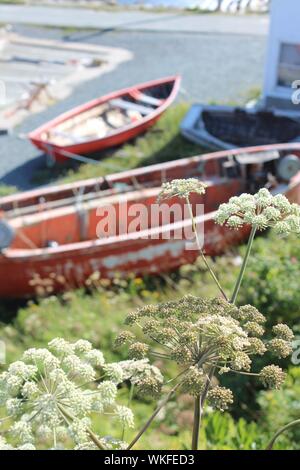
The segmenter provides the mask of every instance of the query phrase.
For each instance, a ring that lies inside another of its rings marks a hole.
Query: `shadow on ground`
[[[42,170],[46,165],[46,155],[39,155],[39,156],[28,161],[15,168],[11,171],[6,174],[1,180],[1,184],[8,185],[8,186],[12,185],[24,190],[31,188],[33,186],[32,175]],[[48,183],[45,180],[44,184]]]

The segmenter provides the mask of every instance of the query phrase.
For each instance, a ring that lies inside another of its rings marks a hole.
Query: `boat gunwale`
[[[149,187],[146,185],[141,185],[140,189],[129,188],[125,191],[108,194],[102,197],[101,193],[88,200],[77,200],[75,195],[73,204],[65,204],[55,207],[47,207],[47,203],[45,203],[45,210],[32,213],[16,215],[10,219],[11,225],[15,228],[27,227],[32,225],[41,221],[45,221],[44,217],[45,213],[50,214],[52,219],[55,217],[60,217],[64,215],[69,215],[78,211],[78,209],[92,210],[101,207],[105,207],[108,205],[121,204],[125,202],[138,201],[146,197],[146,198],[157,197],[161,190],[160,186],[154,185]],[[218,184],[223,184],[230,181],[228,178],[219,176],[210,176],[202,180],[205,184],[207,188],[215,187]]]
[[[60,192],[76,190],[81,187],[90,186],[96,186],[106,181],[112,183],[117,180],[135,177],[136,178],[142,175],[146,175],[156,171],[161,171],[162,173],[167,170],[174,167],[185,166],[189,164],[205,162],[216,159],[219,159],[246,153],[255,153],[267,151],[300,151],[300,142],[289,142],[291,143],[273,144],[258,146],[252,146],[240,148],[234,148],[227,150],[221,150],[170,161],[124,171],[117,173],[113,173],[106,176],[101,176],[64,184],[59,184],[48,187],[43,187],[6,196],[0,198],[0,205],[11,204],[31,198],[46,197]]]
[[[102,198],[96,198],[89,201],[77,202],[59,207],[50,208],[40,212],[17,216],[11,219],[10,223],[14,228],[19,229],[26,228],[44,221],[48,219],[44,219],[46,213],[50,219],[58,218],[67,215],[75,214],[79,210],[91,210],[108,206],[106,205],[122,204],[125,202],[138,201],[146,197],[148,198],[158,196],[160,188],[155,186],[150,188],[142,187],[138,190],[134,190],[118,193],[108,195]]]

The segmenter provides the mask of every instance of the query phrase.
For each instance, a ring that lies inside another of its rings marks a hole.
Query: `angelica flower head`
[[[286,375],[281,368],[275,365],[270,365],[263,368],[260,374],[260,379],[263,385],[268,388],[275,389],[280,389],[282,385],[284,382]]]
[[[221,204],[215,216],[216,223],[230,227],[228,228],[238,229],[245,225],[249,225],[261,231],[271,227],[280,235],[287,235],[291,233],[300,234],[300,207],[298,204],[290,203],[284,195],[278,194],[274,196],[265,188],[258,191],[254,196],[246,193],[230,198],[228,203]]]
[[[188,295],[179,300],[143,307],[129,314],[126,320],[127,324],[139,328],[144,336],[144,342],[136,341],[133,334],[122,333],[115,343],[121,347],[127,340],[130,352],[136,352],[138,357],[147,355],[156,358],[174,361],[184,368],[180,379],[181,391],[198,397],[207,386],[211,404],[217,408],[225,410],[232,402],[232,391],[220,388],[215,388],[209,377],[212,370],[214,374],[237,373],[256,375],[266,384],[274,385],[270,372],[275,371],[279,378],[281,369],[276,366],[269,366],[269,376],[265,375],[268,369],[263,371],[262,375],[252,371],[253,355],[263,356],[268,350],[278,357],[286,357],[291,351],[292,332],[286,325],[280,324],[272,328],[276,338],[264,339],[265,331],[263,325],[267,320],[255,307],[248,305],[238,307],[222,299],[203,299]],[[151,380],[147,379],[144,385],[146,389],[151,387]]]
[[[292,330],[285,324],[278,324],[274,326],[272,330],[276,337],[283,340],[288,341],[292,341],[294,338],[294,334]]]
[[[170,182],[163,183],[161,190],[158,197],[159,202],[163,200],[172,198],[173,197],[177,197],[183,199],[187,199],[191,193],[195,193],[201,195],[205,194],[206,189],[208,185],[195,178],[190,178],[188,179],[176,179]]]
[[[151,396],[155,398],[159,396],[161,392],[164,380],[163,376],[160,371],[157,367],[150,364],[148,358],[137,360],[132,360],[122,361],[119,363],[122,368],[123,372],[123,380],[130,380],[131,383],[136,386],[137,393],[141,396]]]
[[[227,388],[218,386],[216,386],[209,390],[207,397],[208,398],[208,402],[213,408],[218,409],[221,411],[225,411],[233,402],[233,394],[231,390]]]
[[[62,448],[66,439],[72,442],[75,448],[89,448],[93,445],[89,439],[91,422],[90,417],[95,413],[100,414],[103,418],[106,413],[113,416],[120,424],[120,429],[125,425],[132,427],[134,422],[133,414],[129,408],[119,405],[117,401],[117,384],[123,381],[123,367],[118,364],[105,364],[102,352],[94,349],[89,341],[81,340],[71,343],[61,338],[56,338],[48,344],[48,349],[30,349],[24,353],[20,361],[16,361],[9,366],[7,371],[0,374],[0,390],[1,404],[10,420],[12,425],[5,429],[8,441],[3,438],[0,442],[0,448],[5,448],[11,446],[7,443],[11,438],[16,446],[11,448],[39,448],[46,445],[53,448]],[[131,361],[131,372],[128,377],[128,367],[124,367],[126,380],[140,376],[141,372],[137,375],[134,366],[135,361]],[[105,378],[97,384],[95,380],[100,376]],[[148,370],[148,363],[143,367],[139,364],[140,369]],[[97,437],[100,443],[103,437]]]
[[[205,375],[202,370],[195,366],[191,366],[188,371],[185,377],[185,379],[181,388],[182,392],[187,393],[191,395],[196,397],[200,395],[203,391],[205,387],[205,384],[206,380]]]
[[[134,417],[132,411],[127,407],[118,405],[116,408],[116,416],[119,421],[121,424],[130,428],[133,428],[134,426]]]

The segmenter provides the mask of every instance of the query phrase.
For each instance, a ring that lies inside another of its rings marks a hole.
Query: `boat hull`
[[[88,245],[78,250],[74,250],[41,256],[24,257],[20,256],[16,257],[0,257],[0,277],[2,281],[0,287],[0,298],[29,298],[38,295],[48,295],[85,286],[91,275],[98,273],[101,279],[113,279],[117,277],[127,278],[132,275],[138,276],[167,273],[178,268],[183,265],[195,262],[200,253],[196,250],[188,248],[187,240],[161,239],[157,240],[131,239],[123,239],[125,240],[99,247]],[[243,241],[247,235],[248,229],[239,232],[229,230],[215,225],[211,217],[205,221],[205,238],[206,242],[204,246],[207,255],[214,256],[221,254],[229,248]]]
[[[101,279],[127,278],[131,276],[156,275],[171,272],[184,265],[194,263],[199,255],[198,251],[190,248],[185,240],[167,239],[145,239],[125,237],[117,242],[108,242],[99,246],[88,243],[80,248],[52,254],[51,250],[47,255],[34,256],[16,256],[8,251],[7,256],[0,256],[0,299],[30,298],[39,295],[49,295],[86,286],[86,282],[93,274],[98,273]],[[243,242],[248,238],[250,230],[247,226],[238,231],[216,225],[213,220],[213,212],[200,223],[204,225],[204,250],[207,256],[219,256],[234,246]],[[290,201],[300,204],[300,178],[286,194]]]

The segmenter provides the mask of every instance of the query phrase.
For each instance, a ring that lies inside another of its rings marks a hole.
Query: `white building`
[[[296,90],[292,88],[292,84],[297,80],[299,80],[297,87],[300,88],[300,0],[271,0],[270,27],[265,76],[263,95],[264,104],[267,106],[284,108],[293,110],[300,113],[300,105],[293,104],[292,99],[293,94]],[[299,102],[300,100],[300,93],[298,92]]]

